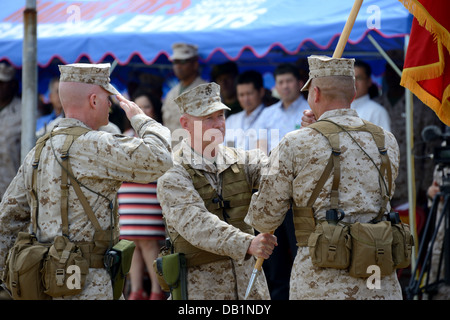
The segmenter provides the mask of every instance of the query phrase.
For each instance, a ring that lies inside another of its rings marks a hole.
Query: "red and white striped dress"
[[[124,182],[118,192],[119,213],[120,217],[120,238],[132,240],[165,240],[165,228],[162,216],[162,210],[157,198],[156,189],[157,183],[153,182],[148,184],[141,184]]]

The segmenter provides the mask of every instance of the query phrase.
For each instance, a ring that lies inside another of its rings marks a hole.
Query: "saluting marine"
[[[5,265],[5,259],[19,232],[35,232],[38,241],[42,243],[51,243],[55,237],[64,234],[72,243],[84,243],[83,257],[88,260],[89,270],[83,290],[79,294],[61,297],[63,299],[113,299],[113,292],[110,276],[104,267],[103,256],[110,241],[118,242],[118,218],[115,203],[116,194],[123,181],[132,181],[140,183],[147,183],[155,180],[172,166],[170,139],[170,130],[144,114],[136,104],[123,98],[109,82],[110,64],[81,64],[59,65],[61,74],[60,78],[59,91],[65,115],[44,142],[40,157],[35,159],[36,146],[28,153],[22,165],[7,190],[0,205],[0,274]],[[97,130],[102,126],[107,125],[110,105],[109,95],[117,95],[121,106],[139,137],[129,137]],[[84,209],[84,205],[75,190],[74,183],[68,184],[62,181],[63,172],[62,163],[67,161],[69,157],[74,179],[69,181],[77,181],[97,221],[97,225],[93,224]],[[101,241],[94,241],[94,234],[110,229],[112,234],[106,233],[105,247],[99,251]],[[82,133],[73,142],[65,154],[61,154],[70,136],[74,137],[73,130]],[[64,210],[68,214],[65,222],[61,216]]]
[[[325,224],[327,211],[334,213],[343,220],[338,224],[344,231],[357,223],[366,223],[380,217],[380,213],[389,212],[389,201],[394,191],[393,182],[398,173],[399,153],[397,142],[392,134],[359,118],[356,112],[349,107],[355,95],[354,72],[354,59],[332,58],[321,56],[309,56],[308,60],[310,68],[310,77],[302,90],[308,90],[308,102],[320,126],[313,125],[288,133],[271,153],[268,174],[262,177],[259,190],[253,196],[246,222],[261,232],[269,232],[274,230],[282,223],[288,208],[292,205],[294,214],[294,221],[298,250],[291,273],[290,288],[290,299],[402,299],[402,294],[395,270],[389,268],[388,275],[381,277],[381,288],[372,288],[366,284],[366,278],[351,276],[349,264],[343,263],[338,267],[320,267],[312,262],[312,252],[317,252],[321,248],[315,247],[318,238],[310,235],[318,231],[319,224],[325,230],[338,230],[330,224]],[[323,266],[328,262],[338,260],[337,246],[327,246],[327,252],[321,262]],[[386,226],[385,233],[389,234],[391,226],[384,221],[372,225],[380,228]],[[349,242],[345,242],[343,253],[348,254]],[[379,151],[378,144],[380,140],[384,147],[383,152]],[[335,171],[325,169],[331,163]],[[386,252],[385,258],[392,264],[392,260]],[[360,259],[353,250],[355,261]],[[379,136],[376,140],[372,137],[374,133]],[[377,253],[381,257],[383,253],[380,249]]]
[[[182,113],[180,120],[181,125],[190,135],[181,142],[178,150],[174,151],[174,166],[159,179],[157,192],[168,232],[174,252],[184,253],[187,263],[187,299],[194,300],[219,299],[243,299],[256,259],[252,256],[268,258],[276,244],[276,238],[269,234],[260,234],[255,237],[253,229],[243,222],[251,199],[252,189],[257,187],[260,178],[261,166],[267,158],[259,149],[247,151],[223,146],[223,137],[225,133],[225,122],[224,111],[229,109],[220,100],[220,87],[215,83],[202,84],[174,99]],[[248,299],[271,299],[263,273],[258,279]]]

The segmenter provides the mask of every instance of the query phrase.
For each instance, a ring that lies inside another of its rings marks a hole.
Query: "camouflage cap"
[[[0,81],[7,82],[11,81],[14,78],[15,74],[15,69],[11,65],[4,63],[0,63]]]
[[[308,91],[308,89],[312,79],[321,77],[336,76],[347,76],[354,77],[354,65],[355,59],[338,58],[334,58],[326,56],[313,55],[308,57],[309,71],[309,78],[301,90],[302,91]]]
[[[195,57],[198,55],[198,47],[195,45],[184,43],[176,43],[172,45],[173,54],[169,57],[171,61],[176,60],[184,60]]]
[[[220,86],[214,82],[210,82],[212,83],[201,84],[190,90],[185,92],[177,97],[174,101],[178,106],[180,110],[181,114],[189,114],[193,116],[200,117],[208,115],[220,110],[232,110],[221,102],[220,90]]]
[[[99,85],[111,94],[118,95],[119,93],[110,83],[109,73],[111,64],[107,63],[99,64],[75,63],[77,64],[59,65],[60,74],[60,82],[77,82],[96,85]]]

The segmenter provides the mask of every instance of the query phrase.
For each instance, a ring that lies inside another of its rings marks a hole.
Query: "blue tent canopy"
[[[332,54],[353,5],[353,0],[175,0],[37,0],[38,21],[37,30],[37,60],[40,70],[58,74],[53,62],[72,63],[80,61],[99,62],[117,62],[119,66],[138,64],[146,66],[166,66],[166,76],[170,65],[168,59],[172,51],[171,45],[179,41],[198,44],[201,63],[207,66],[229,60],[239,61],[240,67],[260,69],[263,73],[281,62],[293,62],[312,53]],[[410,34],[411,16],[398,0],[364,0],[343,55],[382,61],[375,47],[366,37],[370,33],[385,50],[403,49],[405,35]],[[22,66],[23,17],[25,6],[25,0],[3,0],[0,15],[0,61],[6,60],[18,68]],[[205,77],[210,69],[204,68]],[[374,73],[379,73],[378,68],[374,68]]]
[[[256,57],[265,57],[276,47],[289,56],[313,48],[323,50],[330,49],[336,42],[353,5],[353,0],[244,0],[240,1],[212,0],[95,0],[72,1],[68,0],[38,0],[37,4],[38,20],[38,40],[37,61],[40,66],[47,66],[55,57],[66,63],[75,62],[86,56],[91,62],[100,62],[110,55],[121,64],[127,64],[136,54],[145,64],[152,64],[162,55],[170,56],[173,42],[183,41],[197,44],[203,61],[226,59],[236,60],[248,49]],[[369,32],[387,49],[403,48],[403,35],[410,33],[409,13],[398,0],[365,0],[362,6],[350,36],[348,50],[353,51],[375,51],[374,47],[365,38]],[[0,60],[6,59],[16,66],[21,66],[22,49],[24,0],[3,0],[0,15]]]

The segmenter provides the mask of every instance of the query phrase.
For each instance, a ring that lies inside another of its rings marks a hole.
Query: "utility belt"
[[[409,225],[401,222],[398,213],[391,212],[387,220],[383,221],[364,223],[357,222],[353,223],[345,223],[341,221],[344,216],[343,211],[327,210],[327,219],[323,220],[314,219],[312,211],[294,207],[294,223],[297,227],[301,221],[315,222],[303,225],[301,230],[296,229],[297,245],[303,247],[308,246],[312,263],[315,267],[342,269],[348,269],[350,276],[358,278],[365,278],[373,274],[372,266],[379,266],[381,276],[390,275],[396,269],[409,267],[411,260],[412,248],[414,244]],[[304,214],[309,211],[309,218]]]
[[[328,119],[322,119],[309,126],[324,136],[328,141],[331,147],[331,154],[329,160],[307,202],[306,207],[293,207],[295,233],[298,246],[308,246],[312,262],[317,267],[343,269],[348,269],[350,276],[358,278],[364,278],[373,274],[373,267],[379,267],[381,276],[390,275],[395,269],[408,267],[411,259],[413,240],[409,226],[401,222],[398,213],[388,211],[392,191],[393,179],[392,169],[385,142],[385,135],[383,129],[365,120],[363,125],[354,127],[340,125]],[[372,221],[365,223],[356,222],[350,224],[341,222],[345,214],[339,207],[339,189],[341,170],[341,157],[345,157],[345,152],[341,151],[340,135],[346,133],[372,162],[378,171],[381,196],[380,210]],[[326,220],[322,221],[314,219],[313,205],[331,175],[332,183],[330,194],[330,209],[326,213]],[[370,133],[378,149],[380,162],[380,168],[350,133],[350,131],[365,131]]]
[[[46,300],[54,297],[69,296],[79,294],[83,289],[89,268],[105,268],[104,257],[108,247],[108,243],[94,242],[72,242],[65,236],[56,236],[51,243],[40,243],[32,233],[20,232],[13,247],[9,251],[2,277],[3,282],[14,300]]]

